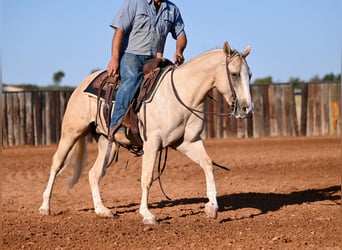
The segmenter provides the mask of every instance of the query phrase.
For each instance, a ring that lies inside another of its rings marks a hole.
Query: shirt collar
[[[148,0],[147,1],[149,4],[153,4],[151,3],[155,0]],[[164,5],[165,3],[165,1],[162,1],[161,5]]]

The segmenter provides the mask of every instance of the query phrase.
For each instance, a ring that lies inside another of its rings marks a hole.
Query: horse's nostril
[[[242,110],[244,113],[248,113],[248,108],[246,107],[242,107]]]

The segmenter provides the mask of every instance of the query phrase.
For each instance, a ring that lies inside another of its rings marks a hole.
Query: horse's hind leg
[[[112,162],[117,151],[117,148],[115,144],[110,144],[110,151],[108,157],[108,161],[107,166],[103,166],[108,148],[109,144],[107,138],[101,135],[98,140],[98,155],[95,162],[93,166],[89,172],[89,182],[92,194],[93,201],[95,212],[98,215],[102,217],[112,217],[113,215],[110,209],[107,208],[103,205],[99,189],[99,183],[101,179],[104,175],[107,169],[102,169],[108,167]]]
[[[218,206],[217,199],[217,194],[214,175],[213,170],[213,164],[211,159],[208,155],[204,147],[202,140],[200,140],[193,142],[184,142],[175,149],[183,153],[195,162],[201,166],[204,171],[206,179],[207,192],[207,196],[209,200],[205,207],[205,211],[208,217],[215,218],[217,217]]]
[[[50,170],[50,174],[49,178],[48,183],[44,192],[43,193],[43,202],[40,208],[39,209],[41,215],[49,215],[50,213],[50,202],[52,191],[56,176],[61,170],[65,163],[65,161],[71,149],[74,145],[77,140],[77,136],[73,136],[69,137],[65,136],[62,136],[57,149],[53,157],[52,164]]]

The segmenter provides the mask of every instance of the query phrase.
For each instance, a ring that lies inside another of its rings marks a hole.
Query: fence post
[[[307,120],[308,102],[308,84],[303,84],[301,87],[301,114],[300,131],[300,135],[305,136],[307,133]]]

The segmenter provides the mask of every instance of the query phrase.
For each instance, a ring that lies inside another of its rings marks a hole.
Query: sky
[[[184,53],[186,61],[210,49],[222,47],[226,40],[234,48],[241,51],[249,44],[253,47],[247,60],[253,74],[253,80],[271,76],[274,82],[287,82],[292,76],[308,82],[314,76],[322,77],[329,73],[339,74],[341,72],[342,18],[342,0],[209,0],[172,0],[180,8],[188,39],[188,45]],[[110,58],[113,30],[109,25],[124,0],[60,0],[56,1],[40,0],[1,0],[1,48],[2,82],[8,84],[33,84],[44,86],[53,84],[53,74],[60,70],[66,73],[60,85],[69,86],[76,86],[95,69],[105,69]],[[170,34],[163,56],[172,59],[175,47],[175,43]]]

